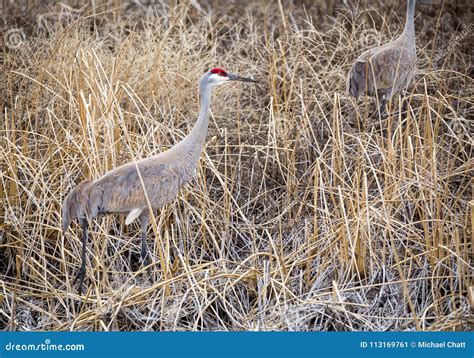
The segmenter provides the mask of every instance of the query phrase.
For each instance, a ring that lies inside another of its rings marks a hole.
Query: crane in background
[[[408,0],[405,26],[401,35],[396,39],[384,45],[370,49],[361,54],[352,66],[348,73],[346,85],[347,92],[354,97],[358,98],[361,95],[366,93],[370,96],[376,96],[380,95],[382,99],[380,107],[380,113],[386,115],[386,105],[393,95],[399,93],[408,87],[414,76],[417,58],[416,53],[414,23],[415,6],[416,0]]]

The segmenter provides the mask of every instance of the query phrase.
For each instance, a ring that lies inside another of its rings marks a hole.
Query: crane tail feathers
[[[132,209],[128,214],[125,221],[125,225],[130,225],[135,219],[139,217],[143,210],[143,208],[134,208],[136,209]]]
[[[72,221],[77,215],[76,205],[77,201],[77,189],[73,189],[66,197],[63,202],[62,207],[62,230],[63,234],[66,232]]]
[[[70,225],[73,220],[79,216],[83,218],[90,217],[90,202],[89,197],[90,195],[88,191],[92,182],[89,180],[85,180],[72,190],[65,198],[62,205],[62,230],[64,234]]]

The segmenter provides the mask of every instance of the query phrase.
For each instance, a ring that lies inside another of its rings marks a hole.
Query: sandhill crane
[[[189,134],[177,144],[168,150],[136,162],[132,162],[119,167],[107,173],[99,179],[83,181],[65,197],[62,207],[62,229],[64,234],[74,218],[78,218],[79,222],[82,227],[82,251],[81,258],[82,262],[74,283],[79,279],[79,294],[82,294],[82,289],[85,272],[85,268],[87,233],[88,224],[95,218],[102,215],[121,213],[128,213],[124,224],[128,225],[138,218],[141,225],[141,258],[146,266],[150,263],[146,240],[146,233],[150,218],[149,208],[156,210],[173,201],[182,185],[189,181],[195,174],[200,154],[205,142],[210,113],[210,105],[212,89],[229,81],[256,82],[256,81],[229,73],[220,68],[213,68],[202,76],[199,83],[200,109],[197,121]]]
[[[414,75],[417,58],[416,54],[414,24],[415,0],[408,0],[407,5],[407,12],[405,26],[401,35],[396,39],[382,46],[370,49],[360,55],[349,71],[346,84],[348,93],[357,98],[366,92],[369,96],[381,95],[382,97],[380,112],[385,115],[387,101],[391,99],[394,94],[398,93],[407,88],[411,82]]]

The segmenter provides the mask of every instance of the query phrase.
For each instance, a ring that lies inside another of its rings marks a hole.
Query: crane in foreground
[[[370,49],[361,54],[352,66],[348,73],[346,85],[347,92],[351,95],[356,98],[365,93],[370,96],[376,96],[380,95],[382,99],[380,109],[380,113],[386,115],[386,105],[393,95],[399,93],[408,87],[414,76],[417,58],[416,54],[414,24],[415,4],[417,0],[408,0],[407,5],[407,12],[405,26],[401,35],[396,39],[384,45]]]
[[[173,147],[168,150],[142,160],[125,164],[110,171],[100,178],[93,180],[86,180],[82,182],[67,195],[62,206],[62,230],[64,234],[72,221],[77,218],[82,228],[82,240],[81,265],[74,282],[79,281],[79,292],[81,296],[86,267],[86,245],[88,238],[88,225],[96,217],[109,214],[128,213],[124,224],[128,225],[138,218],[141,226],[141,258],[144,265],[148,266],[150,262],[146,239],[146,234],[150,219],[150,208],[154,211],[173,201],[177,195],[181,186],[192,179],[195,174],[201,151],[204,145],[207,132],[210,114],[210,106],[212,89],[229,81],[258,82],[251,79],[229,73],[220,68],[213,68],[202,76],[199,83],[200,109],[197,121],[189,134]]]

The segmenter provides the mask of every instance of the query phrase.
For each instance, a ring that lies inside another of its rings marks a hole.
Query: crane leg
[[[380,107],[380,114],[383,118],[387,117],[388,113],[387,106],[388,102],[392,97],[392,89],[390,88],[386,90],[382,97],[382,99]]]
[[[385,95],[381,102],[380,109],[380,113],[382,117],[386,117],[387,115],[387,101],[385,97]]]
[[[146,239],[146,234],[150,218],[149,216],[148,209],[146,209],[146,213],[144,213],[140,216],[141,228],[141,258],[143,262],[144,266],[148,266],[152,263],[151,262],[148,250]],[[149,267],[147,269],[148,274],[151,276],[151,268]]]
[[[74,286],[78,279],[79,281],[79,290],[78,288],[79,295],[82,295],[84,276],[85,278],[86,268],[86,246],[88,238],[88,234],[87,229],[88,224],[86,219],[82,219],[81,218],[80,223],[82,227],[82,244],[81,261],[82,259],[81,265],[77,274],[73,282]]]

